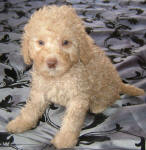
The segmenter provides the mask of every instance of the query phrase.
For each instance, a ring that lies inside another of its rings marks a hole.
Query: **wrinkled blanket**
[[[83,0],[29,0],[0,0],[0,150],[51,150],[55,149],[50,143],[50,141],[59,129],[60,127],[65,108],[55,104],[50,105],[38,123],[37,127],[33,129],[20,134],[11,134],[7,132],[5,128],[8,122],[14,118],[19,114],[20,110],[25,104],[29,94],[31,79],[30,71],[31,67],[24,64],[22,56],[20,54],[20,40],[23,32],[23,28],[31,14],[37,9],[45,5],[50,5],[55,4],[60,5],[64,4],[71,5],[76,9],[78,13],[85,23],[87,33],[91,35],[95,40],[95,41],[107,54],[117,69],[124,83],[129,83],[146,90],[146,1],[142,0]],[[125,95],[121,95],[121,98],[114,104],[102,113],[100,114],[94,114],[88,113],[78,141],[77,147],[72,149],[81,150],[145,150],[146,130],[146,96],[133,97]]]

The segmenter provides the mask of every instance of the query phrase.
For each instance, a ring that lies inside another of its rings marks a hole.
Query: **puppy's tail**
[[[132,85],[122,83],[121,86],[121,93],[122,93],[125,94],[123,93],[133,96],[140,96],[145,94],[144,90],[136,87]]]

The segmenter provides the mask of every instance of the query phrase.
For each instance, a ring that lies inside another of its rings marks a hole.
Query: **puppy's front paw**
[[[20,133],[25,131],[33,127],[33,126],[32,122],[31,122],[27,120],[22,119],[21,117],[17,117],[16,119],[9,122],[6,128],[8,132],[13,133]]]
[[[51,142],[55,147],[59,149],[66,148],[71,148],[75,146],[77,142],[77,137],[75,133],[71,132],[65,132],[63,133],[59,132]]]

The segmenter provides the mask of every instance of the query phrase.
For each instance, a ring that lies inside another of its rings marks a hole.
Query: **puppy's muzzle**
[[[58,62],[56,58],[50,58],[48,59],[47,60],[47,64],[48,68],[52,69],[55,68],[56,68]]]

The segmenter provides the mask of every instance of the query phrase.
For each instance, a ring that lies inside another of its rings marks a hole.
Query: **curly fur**
[[[103,111],[118,99],[120,93],[124,93],[132,95],[140,95],[145,94],[143,90],[130,85],[125,85],[121,80],[115,68],[100,48],[95,45],[93,41],[86,33],[82,21],[76,14],[75,10],[68,6],[45,6],[34,13],[25,27],[22,42],[22,53],[26,64],[30,64],[33,63],[32,80],[32,86],[30,94],[30,99],[22,110],[19,116],[8,124],[7,129],[10,132],[17,133],[22,132],[35,127],[39,118],[41,117],[48,105],[48,104],[52,102],[66,107],[66,112],[62,122],[62,126],[60,130],[52,141],[53,144],[58,148],[69,148],[75,146],[87,111],[89,108],[92,113],[99,113]],[[56,62],[53,61],[53,66],[49,67],[48,64],[53,58]],[[67,45],[62,43],[67,40]]]

